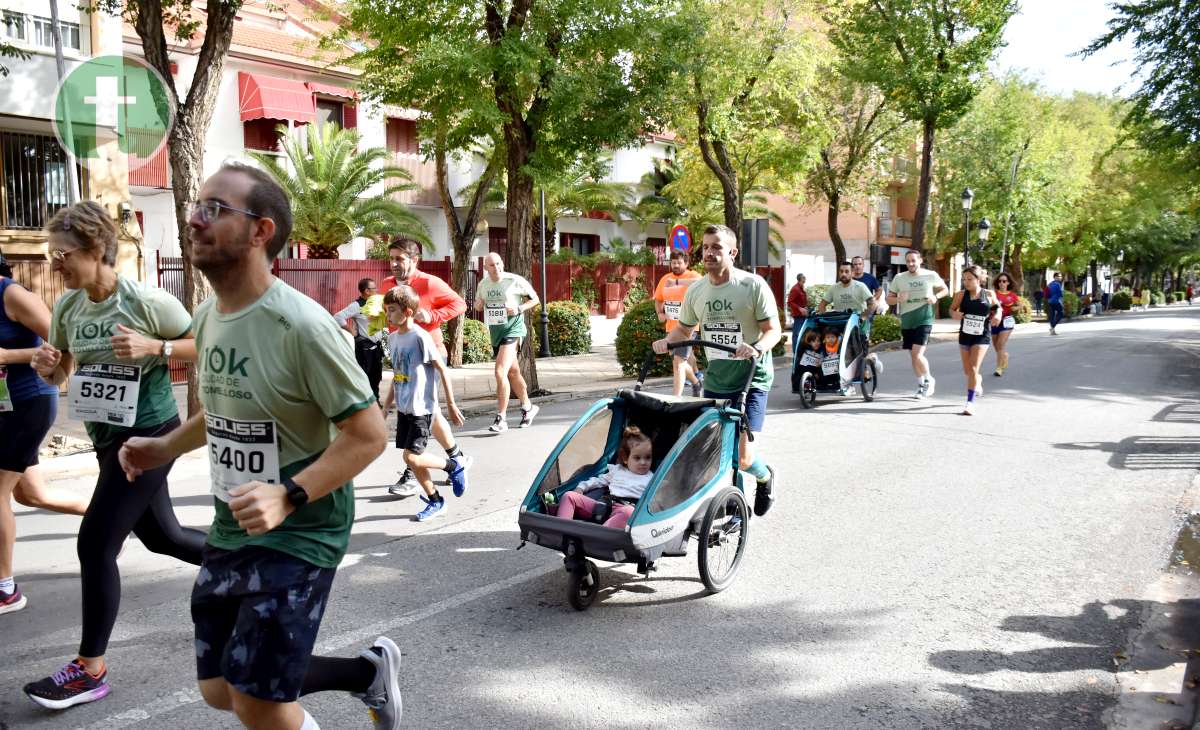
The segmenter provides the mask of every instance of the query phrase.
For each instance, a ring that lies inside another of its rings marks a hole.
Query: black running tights
[[[77,548],[80,563],[82,596],[82,637],[78,654],[85,657],[97,657],[105,654],[120,604],[121,587],[116,557],[131,531],[152,552],[171,556],[198,566],[206,535],[201,531],[180,526],[171,506],[167,485],[167,476],[173,463],[146,472],[131,483],[126,479],[118,460],[119,449],[126,439],[136,436],[160,436],[179,426],[177,417],[153,428],[130,429],[114,442],[96,451],[100,472],[93,496],[79,530]]]

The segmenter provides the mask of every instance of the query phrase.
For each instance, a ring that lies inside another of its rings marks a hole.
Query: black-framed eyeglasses
[[[230,206],[215,200],[205,200],[191,203],[188,210],[188,219],[196,218],[201,224],[208,224],[217,218],[222,210],[239,213],[259,220],[265,216],[247,210]]]

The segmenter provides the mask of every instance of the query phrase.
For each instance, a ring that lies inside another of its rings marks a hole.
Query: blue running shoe
[[[465,464],[461,463],[457,460],[452,458],[447,460],[447,464],[446,469],[453,492],[456,497],[461,497],[467,487],[467,469]]]
[[[445,499],[440,499],[433,501],[421,495],[420,499],[428,505],[416,515],[416,520],[419,522],[427,521],[441,514],[445,508]]]

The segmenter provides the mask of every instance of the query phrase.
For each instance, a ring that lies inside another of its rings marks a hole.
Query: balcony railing
[[[884,218],[882,217],[878,219],[878,239],[883,240],[912,239],[912,221],[907,219],[902,219]]]

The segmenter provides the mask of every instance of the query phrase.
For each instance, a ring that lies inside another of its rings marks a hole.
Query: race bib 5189
[[[508,323],[507,309],[504,305],[495,306],[490,305],[485,306],[484,315],[486,325],[503,325]]]

